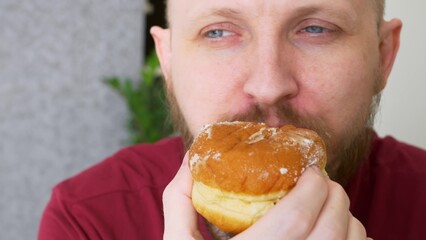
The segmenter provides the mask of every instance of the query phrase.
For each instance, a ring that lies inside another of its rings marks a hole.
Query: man
[[[425,151],[400,143],[391,138],[381,139],[371,129],[376,108],[390,72],[399,46],[399,36],[402,24],[399,20],[383,21],[383,2],[379,0],[234,0],[201,1],[197,0],[176,0],[168,2],[169,29],[155,27],[151,30],[166,81],[171,106],[175,122],[184,139],[170,138],[153,145],[140,145],[125,149],[98,165],[58,185],[43,216],[39,235],[40,239],[159,239],[166,239],[226,239],[230,236],[207,223],[194,211],[190,199],[191,182],[184,150],[205,124],[225,120],[261,121],[273,126],[291,124],[316,130],[325,140],[328,148],[328,172],[332,180],[317,173],[315,166],[306,170],[293,190],[254,225],[232,239],[365,239],[369,236],[375,239],[417,239],[426,232],[421,223],[426,221],[423,203],[426,199],[426,190],[420,182],[425,180],[426,158]]]

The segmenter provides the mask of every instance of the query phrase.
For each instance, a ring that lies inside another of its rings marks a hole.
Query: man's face
[[[336,144],[354,136],[365,128],[369,119],[373,96],[381,90],[385,83],[389,70],[382,71],[381,43],[376,14],[373,9],[373,1],[365,0],[267,0],[172,0],[169,7],[171,28],[160,37],[155,35],[164,73],[169,87],[191,134],[195,136],[205,124],[226,120],[245,120],[262,121],[272,126],[279,126],[290,123],[297,126],[313,128],[322,131],[322,136],[333,140]]]

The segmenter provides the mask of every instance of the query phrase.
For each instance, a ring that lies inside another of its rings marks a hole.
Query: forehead
[[[180,22],[187,24],[190,22],[199,21],[208,17],[218,15],[230,16],[253,17],[274,14],[281,16],[288,14],[301,14],[319,11],[329,14],[344,15],[349,18],[355,19],[367,14],[374,12],[375,7],[374,0],[169,0],[169,21],[173,24]]]

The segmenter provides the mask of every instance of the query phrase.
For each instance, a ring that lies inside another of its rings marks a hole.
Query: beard
[[[335,181],[344,186],[357,170],[362,162],[368,155],[371,145],[374,120],[380,102],[381,94],[374,88],[376,95],[372,95],[370,106],[358,113],[351,121],[350,128],[345,129],[341,134],[337,135],[333,129],[329,128],[321,118],[314,116],[302,115],[289,105],[283,105],[274,107],[274,111],[282,122],[288,123],[300,128],[305,128],[313,130],[324,140],[327,150],[327,163],[326,170],[331,180]],[[170,86],[166,91],[170,110],[171,120],[175,129],[182,137],[186,151],[192,143],[194,138],[180,109],[172,88]],[[232,116],[222,116],[217,121],[241,121],[264,122],[268,114],[268,108],[259,105],[255,105],[250,112],[244,114]]]

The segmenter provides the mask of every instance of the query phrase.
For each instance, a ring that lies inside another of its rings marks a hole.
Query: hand
[[[349,211],[349,199],[341,186],[322,175],[316,167],[311,167],[305,171],[293,189],[260,219],[248,229],[233,238],[234,239],[266,239],[270,240],[293,239],[367,239],[364,227]],[[197,214],[192,206],[191,195],[192,181],[188,166],[188,156],[186,155],[180,169],[175,177],[165,190],[163,196],[165,223],[164,239],[168,240],[175,239],[203,239],[198,227]]]
[[[298,181],[295,187],[260,219],[251,227],[236,237],[235,239],[337,239],[347,239],[351,240],[360,239],[367,239],[365,229],[361,223],[349,213],[349,199],[343,188],[337,183],[324,176],[317,167],[309,167],[303,174]]]
[[[187,239],[202,240],[203,238],[199,230],[198,229],[197,214],[193,207],[191,199],[192,179],[189,169],[188,162],[188,153],[187,153],[179,170],[174,178],[166,188],[163,194],[163,203],[165,223],[164,240],[181,239]]]

